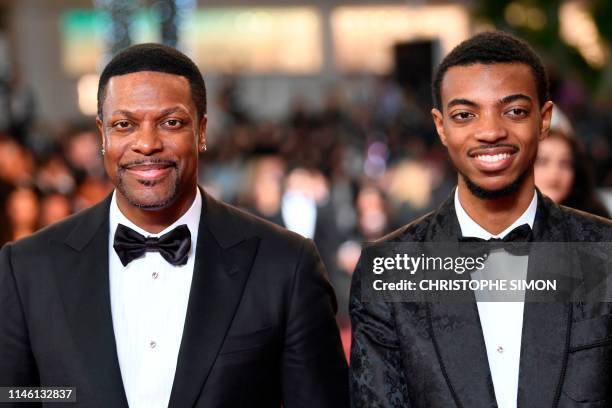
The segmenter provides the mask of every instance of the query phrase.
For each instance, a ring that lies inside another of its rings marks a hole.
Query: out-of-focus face
[[[284,170],[284,163],[279,157],[273,156],[267,156],[259,159],[255,167],[255,173],[252,186],[253,190],[253,194],[254,204],[257,210],[262,214],[266,216],[272,216],[278,211],[281,201],[281,188]]]
[[[536,186],[540,189],[543,194],[549,196],[555,203],[561,203],[568,197],[574,182],[574,166],[571,148],[568,142],[560,137],[551,137],[540,142],[537,158],[534,169]]]
[[[0,141],[0,178],[14,185],[27,184],[31,181],[32,177],[35,172],[35,163],[32,154],[27,150],[12,140]]]
[[[119,204],[126,202],[132,206],[150,210],[163,209],[175,205],[182,206],[195,192],[197,184],[197,170],[198,154],[205,142],[206,117],[199,120],[197,110],[192,98],[188,80],[182,76],[156,72],[144,71],[112,77],[107,84],[103,108],[103,118],[98,118],[97,123],[102,135],[105,152],[104,163],[107,172],[118,192],[117,199]]]
[[[356,201],[356,207],[358,215],[358,223],[360,231],[366,240],[375,239],[380,238],[384,233],[388,225],[388,218],[385,209],[384,200],[380,192],[374,188],[364,187],[358,194]]]
[[[67,157],[74,167],[85,170],[94,171],[100,168],[101,163],[99,153],[99,147],[98,140],[94,132],[84,131],[73,136],[67,147]]]
[[[534,75],[528,65],[516,63],[497,63],[493,64],[478,64],[451,67],[444,76],[441,87],[442,112],[433,108],[432,113],[437,130],[442,142],[447,148],[452,161],[461,175],[459,185],[475,186],[479,190],[490,196],[502,191],[511,191],[513,185],[533,184],[532,167],[536,158],[538,142],[547,136],[553,103],[547,102],[540,108]],[[476,189],[470,188],[473,194]]]
[[[60,194],[52,194],[43,198],[41,202],[41,208],[40,223],[43,227],[59,221],[69,216],[72,212],[72,205],[69,198]]]
[[[19,229],[34,229],[37,223],[39,214],[39,201],[37,196],[32,190],[25,188],[19,188],[10,193],[7,199],[7,213],[13,227]]]

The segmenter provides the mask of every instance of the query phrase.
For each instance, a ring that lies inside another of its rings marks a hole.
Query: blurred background
[[[208,150],[201,158],[200,181],[211,194],[315,240],[339,299],[338,321],[346,341],[349,337],[347,307],[350,278],[363,241],[373,240],[431,210],[447,197],[457,180],[430,120],[430,81],[437,62],[458,43],[481,30],[499,29],[514,33],[529,42],[543,58],[550,74],[552,97],[556,105],[553,136],[541,145],[536,168],[537,185],[555,201],[607,217],[612,199],[612,66],[610,62],[612,39],[612,1],[578,1],[526,0],[508,1],[408,1],[254,0],[247,3],[235,0],[0,0],[0,244],[25,236],[103,199],[112,190],[101,163],[100,141],[94,126],[98,75],[114,52],[135,43],[160,42],[177,47],[193,58],[203,72],[208,89],[209,111]]]

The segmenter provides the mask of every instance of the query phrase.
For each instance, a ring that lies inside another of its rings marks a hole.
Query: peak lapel
[[[434,345],[444,373],[456,403],[460,407],[496,407],[495,395],[489,367],[487,354],[475,300],[470,303],[467,299],[463,302],[454,304],[442,301],[428,303],[430,321]],[[470,292],[466,296],[474,297]]]
[[[54,255],[52,262],[55,268],[58,286],[66,315],[73,337],[75,346],[79,352],[83,370],[88,377],[93,393],[100,396],[101,400],[106,406],[127,407],[127,403],[118,362],[112,319],[110,301],[108,267],[108,218],[110,197],[88,210],[88,214],[82,215],[79,222],[63,242],[50,242]]]
[[[518,398],[518,407],[543,406],[556,406],[559,397],[558,393],[563,380],[569,344],[572,308],[570,303],[565,301],[542,303],[531,302],[527,298],[524,313]],[[538,191],[538,207],[534,224],[534,241],[563,243],[568,241],[564,218],[561,209]],[[529,277],[533,276],[533,271],[538,271],[538,274],[564,270],[567,266],[559,264],[567,255],[557,257],[534,254],[529,259]],[[553,279],[563,279],[564,275],[554,275]],[[569,279],[566,273],[564,278]]]
[[[203,206],[199,229],[193,278],[185,324],[170,401],[169,407],[180,407],[193,406],[200,394],[221,347],[241,299],[259,243],[259,237],[246,238],[235,229],[233,217],[223,205],[210,198],[203,192]]]
[[[455,301],[450,301],[444,292],[431,292],[427,304],[433,341],[443,371],[458,407],[495,407],[496,403],[494,390],[489,368],[486,348],[474,296],[472,291],[468,290],[457,294],[461,297]],[[428,245],[443,244],[449,251],[453,251],[461,232],[455,211],[453,190],[450,196],[435,213],[426,233]],[[445,276],[439,275],[444,279],[465,279],[451,271]]]

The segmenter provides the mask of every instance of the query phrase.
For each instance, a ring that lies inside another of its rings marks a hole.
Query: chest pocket
[[[603,315],[592,318],[573,322],[566,374],[563,389],[565,396],[577,403],[604,403],[610,400],[612,389],[612,315]]]

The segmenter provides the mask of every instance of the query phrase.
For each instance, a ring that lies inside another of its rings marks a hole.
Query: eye
[[[536,158],[535,163],[536,166],[546,166],[548,163],[548,158],[542,155],[538,155]]]
[[[167,119],[167,120],[163,122],[163,125],[168,128],[173,129],[178,129],[182,127],[183,123],[183,121],[179,119],[173,118],[169,119]]]
[[[507,115],[508,115],[513,118],[522,118],[527,117],[529,113],[526,109],[520,108],[516,107],[518,108],[513,108],[508,111],[507,110]]]
[[[130,121],[126,120],[118,120],[112,124],[112,127],[119,130],[126,130],[131,128],[132,127],[132,123]]]
[[[573,165],[573,160],[571,159],[564,159],[566,160],[561,160],[560,165],[561,168],[565,170],[565,169],[574,171],[573,170],[574,166]]]
[[[465,111],[460,111],[462,112],[458,112],[451,115],[452,118],[457,121],[466,121],[474,117],[475,116],[473,113]]]

